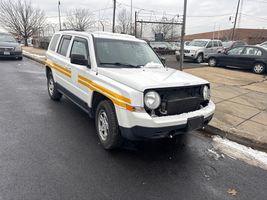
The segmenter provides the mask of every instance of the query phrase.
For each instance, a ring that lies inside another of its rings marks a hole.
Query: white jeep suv
[[[59,101],[63,94],[76,104],[93,118],[95,118],[97,134],[101,143],[105,149],[111,149],[117,147],[121,144],[122,138],[133,140],[151,139],[173,137],[203,127],[208,124],[212,117],[215,109],[215,105],[210,99],[210,86],[207,81],[177,70],[168,68],[165,66],[147,43],[132,36],[102,32],[90,33],[75,31],[62,31],[54,34],[47,52],[46,70],[48,93],[52,100]]]
[[[187,59],[193,60],[199,63],[206,61],[211,54],[215,54],[224,52],[224,48],[221,41],[220,40],[200,39],[196,39],[196,40],[191,41],[189,45],[185,46],[184,54],[184,58]],[[176,51],[176,59],[179,60],[180,58],[180,52],[178,51]]]

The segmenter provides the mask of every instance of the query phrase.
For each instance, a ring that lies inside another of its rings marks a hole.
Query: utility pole
[[[130,33],[133,34],[133,29],[132,16],[133,7],[132,0],[131,1],[131,12],[130,16],[131,14],[130,19]]]
[[[135,11],[135,31],[134,29],[135,33],[134,31],[135,35],[134,33],[135,37],[137,37],[137,11]]]
[[[238,18],[240,4],[241,0],[238,0],[238,3],[235,17],[234,26],[233,28],[231,40],[234,40],[235,35],[235,31]]]
[[[112,32],[115,33],[115,22],[116,8],[116,0],[112,0],[114,1],[113,12],[113,21]]]
[[[59,27],[61,31],[61,21],[60,8],[60,4],[61,6],[60,0],[58,2],[58,9],[59,23]]]
[[[182,71],[183,71],[184,54],[184,39],[185,33],[186,21],[187,5],[187,0],[184,0],[184,6],[183,17],[183,21],[181,33],[181,40],[180,55],[179,69]]]

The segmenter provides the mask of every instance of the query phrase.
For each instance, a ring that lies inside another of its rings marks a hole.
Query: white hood
[[[115,68],[98,68],[98,73],[130,87],[134,89],[142,92],[146,89],[170,87],[177,87],[194,85],[207,84],[208,82],[202,79],[186,73],[173,69],[167,68],[169,69],[163,68]]]

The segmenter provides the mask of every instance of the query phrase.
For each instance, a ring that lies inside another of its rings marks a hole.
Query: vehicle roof
[[[222,40],[213,39],[215,40],[211,39],[195,39],[193,40],[204,41],[220,41]]]
[[[127,34],[122,34],[106,32],[96,31],[98,32],[93,32],[75,31],[60,31],[55,34],[65,34],[78,36],[82,36],[86,37],[90,35],[91,35],[96,38],[112,39],[123,40],[131,41],[142,42],[146,42],[143,40],[141,40],[135,37]]]

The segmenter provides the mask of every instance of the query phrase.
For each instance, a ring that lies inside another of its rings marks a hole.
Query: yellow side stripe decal
[[[116,99],[120,99],[119,100],[129,104],[131,104],[131,100],[130,99],[116,93],[99,85],[96,83],[80,75],[79,74],[78,78],[88,83],[96,88],[97,88],[102,91],[103,91],[111,96],[115,97]]]
[[[91,90],[96,91],[104,95],[105,96],[107,96],[113,103],[130,111],[133,111],[134,109],[133,107],[127,104],[117,100],[113,97],[116,97],[111,95],[112,94],[107,93],[108,95],[104,94],[107,92],[100,89],[96,87],[91,85],[88,81],[84,81],[87,79],[81,76],[79,76],[79,78],[78,83],[79,83],[87,87]],[[100,87],[103,88],[102,86]],[[106,89],[104,88],[106,90],[108,89]]]
[[[46,64],[52,68],[65,75],[70,78],[71,78],[71,71],[65,68],[60,66],[60,65],[47,61]]]

